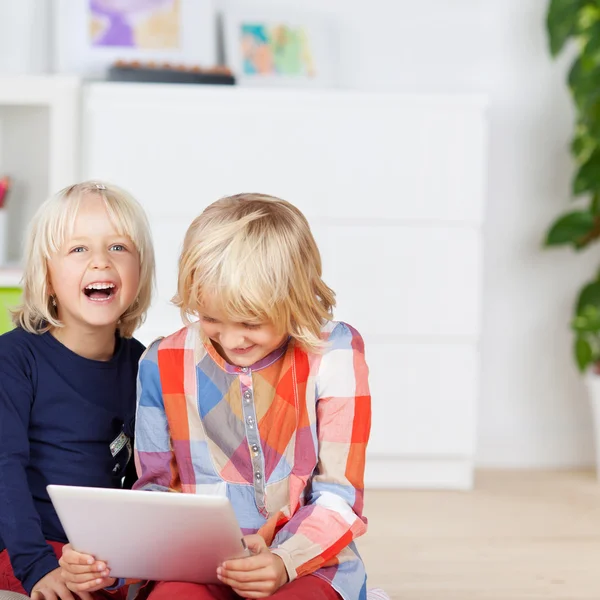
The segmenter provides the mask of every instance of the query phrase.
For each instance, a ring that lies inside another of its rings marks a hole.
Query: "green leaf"
[[[593,351],[591,345],[584,337],[579,336],[576,337],[574,351],[576,362],[580,371],[583,372],[593,361]]]
[[[600,318],[597,316],[593,317],[582,315],[577,315],[573,320],[571,324],[572,330],[579,334],[594,334],[596,337],[600,332]]]
[[[593,307],[598,315],[600,312],[600,281],[595,281],[590,283],[589,283],[582,288],[577,299],[576,308],[576,313],[580,315],[584,314],[584,310],[587,309],[587,313],[589,316],[589,308]]]
[[[589,332],[589,328],[588,319],[583,316],[577,316],[571,321],[571,326],[572,330],[578,333],[585,333]]]
[[[595,327],[600,332],[600,310],[596,306],[590,305],[585,305],[582,310],[580,314],[587,319],[590,327]]]
[[[596,116],[595,111],[600,98],[600,61],[594,56],[589,56],[582,52],[572,65],[568,75],[568,84],[576,104],[578,110],[584,120],[592,118],[594,121]]]
[[[598,341],[598,346],[600,343],[600,317],[600,312],[597,307],[590,305],[584,305],[577,313],[571,323],[571,327],[578,335],[585,334],[593,334],[593,338]]]
[[[594,150],[598,147],[600,138],[600,95],[592,101],[588,102],[581,101],[585,104],[584,108],[578,109],[578,132],[575,137],[581,136],[585,138],[587,134],[592,145],[581,149],[587,152],[577,156],[576,157],[579,164],[586,162]],[[581,134],[579,131],[581,128]]]
[[[585,33],[584,37],[585,41],[582,50],[582,52],[589,56],[593,57],[597,59],[598,54],[600,51],[600,23],[596,21]],[[595,9],[597,11],[599,10]]]
[[[596,148],[585,162],[580,167],[574,177],[572,186],[574,195],[580,195],[586,193],[595,193],[600,191],[600,148]]]
[[[549,36],[550,51],[553,57],[557,56],[563,48],[568,39],[576,34],[577,30],[580,10],[585,5],[585,0],[551,0],[548,11],[546,21],[546,25]]]
[[[571,143],[571,152],[579,164],[582,164],[587,161],[598,145],[597,139],[590,135],[588,128],[580,124],[577,128],[577,131]]]
[[[552,225],[547,235],[545,242],[546,246],[553,246],[570,244],[577,248],[581,247],[584,240],[593,230],[595,223],[594,215],[587,211],[575,211],[562,216]]]

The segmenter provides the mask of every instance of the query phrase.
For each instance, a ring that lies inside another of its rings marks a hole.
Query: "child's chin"
[[[93,317],[84,318],[88,325],[95,327],[116,327],[119,319],[109,316],[103,317],[99,316]]]

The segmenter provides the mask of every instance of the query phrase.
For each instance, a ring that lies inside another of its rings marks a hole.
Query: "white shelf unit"
[[[337,317],[354,325],[364,335],[371,375],[373,426],[369,447],[366,482],[370,487],[441,488],[468,489],[472,484],[478,392],[483,227],[487,139],[486,100],[480,96],[422,96],[349,92],[326,92],[190,86],[95,83],[86,86],[83,101],[83,177],[111,180],[129,189],[141,201],[149,214],[156,246],[159,294],[138,337],[146,343],[181,327],[178,311],[168,302],[175,291],[178,255],[186,228],[207,204],[226,194],[248,191],[272,193],[296,203],[309,219],[322,250],[325,278],[338,294]]]
[[[76,181],[78,172],[80,82],[78,78],[63,76],[23,76],[0,76],[0,174],[10,176],[13,181],[13,187],[8,198],[7,207],[9,224],[7,256],[10,263],[20,263],[23,235],[37,207],[52,193],[67,185]],[[14,281],[15,271],[0,264],[0,281]]]

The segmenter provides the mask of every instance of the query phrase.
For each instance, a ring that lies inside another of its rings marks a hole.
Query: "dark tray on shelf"
[[[124,66],[116,65],[109,68],[108,73],[108,81],[131,82],[156,83],[213,84],[214,85],[235,85],[235,78],[230,74],[206,71],[186,70],[152,67]]]

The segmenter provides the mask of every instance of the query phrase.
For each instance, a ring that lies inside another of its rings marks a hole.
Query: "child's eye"
[[[248,329],[252,330],[256,330],[260,328],[262,326],[261,324],[257,324],[243,323],[243,326]]]
[[[85,250],[85,248],[81,246],[71,249],[70,253],[77,253],[84,252]]]
[[[217,323],[217,320],[213,318],[207,317],[202,317],[202,319],[204,322],[211,323]]]
[[[110,248],[110,250],[114,251],[121,252],[126,250],[126,247],[124,245],[120,244],[113,244]]]

